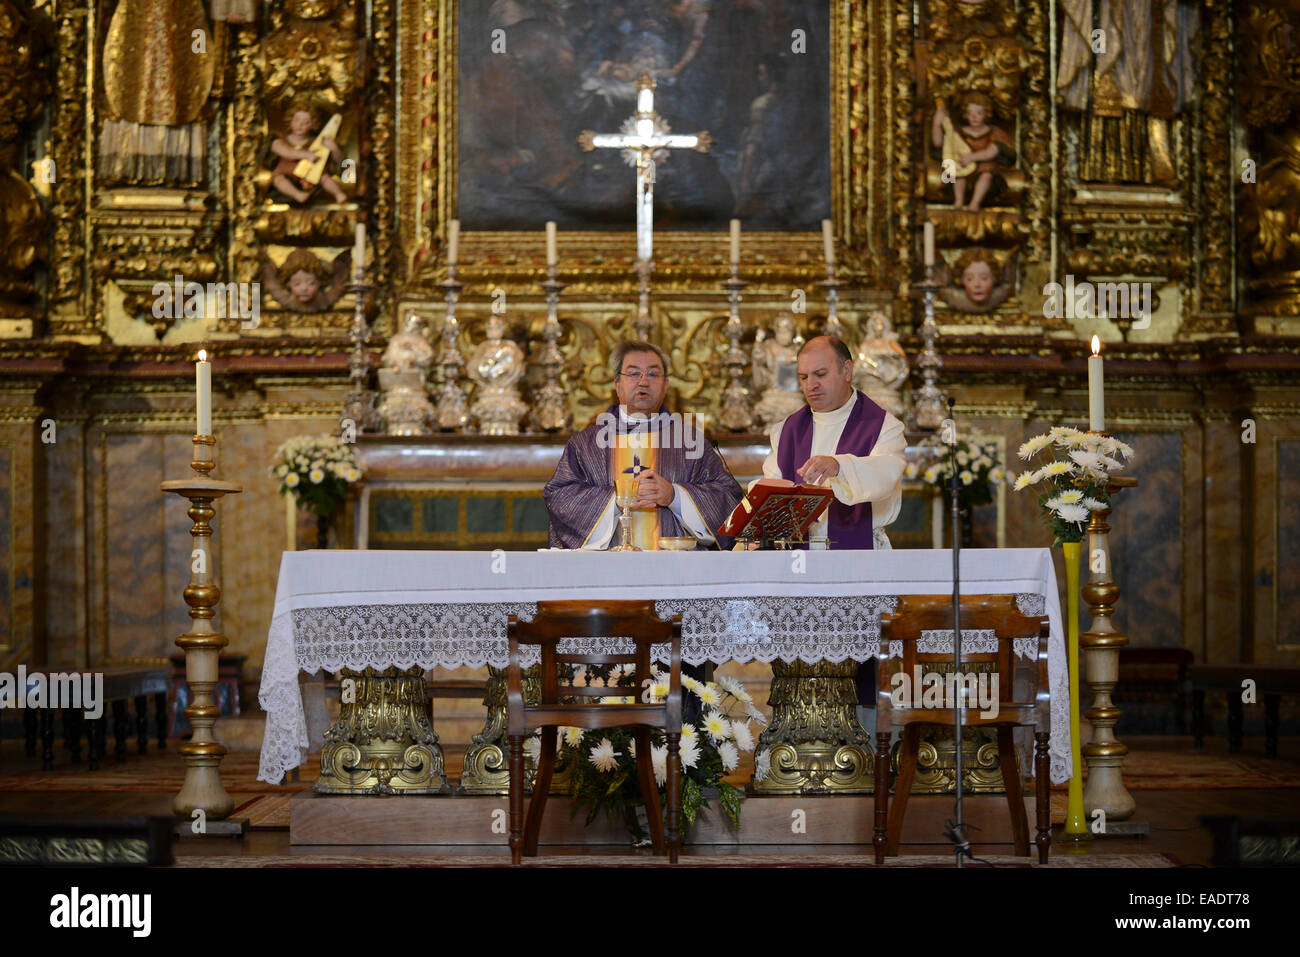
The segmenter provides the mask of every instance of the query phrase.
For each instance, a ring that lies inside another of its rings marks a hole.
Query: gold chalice
[[[609,549],[611,551],[642,551],[630,542],[630,509],[636,503],[639,484],[639,479],[633,476],[621,476],[616,479],[616,504],[620,509],[619,519],[620,533],[620,544]]]

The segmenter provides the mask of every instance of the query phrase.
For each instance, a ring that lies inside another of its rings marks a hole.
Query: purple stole
[[[828,534],[833,549],[873,549],[874,537],[871,502],[848,506],[833,498],[828,509]],[[845,424],[836,448],[836,454],[870,455],[880,435],[886,411],[860,391],[855,390],[856,403]],[[810,458],[815,425],[812,410],[807,405],[784,420],[777,450],[777,461],[782,477],[797,484],[802,481],[795,470]]]

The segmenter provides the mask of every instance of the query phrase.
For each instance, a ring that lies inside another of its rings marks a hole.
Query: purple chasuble
[[[832,549],[871,549],[875,546],[871,503],[867,502],[849,506],[832,497],[828,510],[828,535]],[[836,454],[848,454],[860,457],[870,455],[879,437],[886,414],[885,410],[860,391],[855,389],[857,401],[845,424],[836,448]],[[795,470],[810,458],[815,424],[811,408],[806,406],[783,420],[776,461],[783,477],[798,484],[802,481]]]

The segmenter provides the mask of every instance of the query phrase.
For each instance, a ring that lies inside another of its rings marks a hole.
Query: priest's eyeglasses
[[[651,382],[658,382],[664,378],[664,373],[657,369],[653,369],[647,372],[639,370],[629,370],[620,373],[623,377],[633,381],[637,381],[644,378]]]

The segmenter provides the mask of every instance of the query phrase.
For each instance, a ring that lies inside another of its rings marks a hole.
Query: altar
[[[832,552],[692,552],[679,553],[495,552],[316,551],[283,553],[259,699],[268,716],[258,778],[273,784],[305,760],[312,745],[299,684],[299,672],[427,669],[435,666],[504,668],[507,658],[505,628],[508,615],[531,616],[540,600],[654,599],[659,614],[683,617],[682,657],[687,663],[764,661],[778,668],[796,663],[826,663],[841,681],[853,682],[854,663],[892,654],[880,646],[880,614],[891,609],[898,595],[942,595],[951,591],[952,555],[948,550]],[[1052,702],[1050,765],[1052,782],[1067,781],[1071,767],[1065,646],[1054,565],[1048,549],[971,549],[960,553],[964,594],[1014,594],[1022,612],[1049,618],[1049,686]],[[466,757],[465,774],[504,774],[491,720]],[[833,742],[848,755],[848,772],[861,780],[843,793],[870,793],[870,746],[863,740]],[[434,728],[422,738],[436,774],[409,793],[451,794]],[[403,771],[388,767],[389,792]],[[820,789],[806,786],[797,793],[816,797]],[[331,773],[328,760],[322,759],[322,781]],[[462,779],[461,794],[475,791]]]

